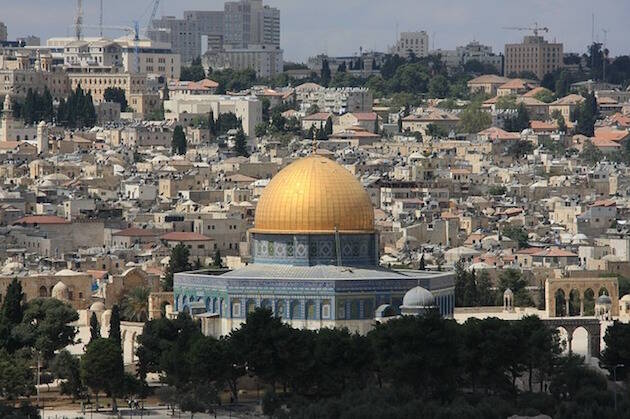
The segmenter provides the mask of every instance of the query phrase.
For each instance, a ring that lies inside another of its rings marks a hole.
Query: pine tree
[[[120,346],[122,341],[121,335],[120,322],[120,313],[118,305],[113,305],[112,310],[110,321],[109,339],[110,339],[118,343]]]
[[[247,141],[246,137],[242,128],[239,128],[235,138],[235,149],[236,153],[240,156],[248,157],[249,153],[247,149]]]
[[[178,125],[174,129],[172,141],[172,153],[175,154],[182,155],[186,154],[187,148],[187,141],[185,133],[182,126]]]
[[[90,319],[90,342],[101,337],[100,332],[100,326],[97,319],[96,315],[97,314],[93,312]]]

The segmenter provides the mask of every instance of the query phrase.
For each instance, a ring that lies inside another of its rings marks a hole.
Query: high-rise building
[[[278,46],[280,45],[280,11],[276,8],[272,8],[268,6],[264,6],[262,0],[241,0],[226,2],[224,6],[224,43],[236,48],[246,48],[250,45],[259,45],[264,44]]]
[[[550,43],[541,36],[525,36],[522,43],[505,45],[505,75],[519,74],[523,72],[532,72],[541,81],[544,75],[562,67],[563,63],[563,43]]]
[[[179,19],[172,16],[165,16],[160,19],[153,20],[153,29],[148,31],[148,36],[152,41],[162,43],[170,43],[172,51],[180,54],[182,64],[187,64],[201,56],[201,33],[198,21],[193,19]]]
[[[399,56],[407,58],[412,54],[418,57],[424,57],[428,56],[429,48],[429,38],[426,31],[417,31],[415,32],[402,32],[396,44],[390,48],[390,53],[399,55]]]
[[[7,41],[8,37],[8,32],[6,24],[5,24],[2,22],[0,22],[0,41]]]
[[[216,50],[220,50],[223,46],[224,18],[224,11],[184,11],[184,20],[196,22],[196,26],[200,36],[207,36],[207,50],[211,51]]]

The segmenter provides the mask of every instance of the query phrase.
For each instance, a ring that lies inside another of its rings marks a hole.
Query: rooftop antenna
[[[77,4],[75,20],[75,35],[77,40],[80,40],[82,36],[83,13],[83,7],[82,0],[77,0]]]
[[[102,39],[103,35],[103,0],[99,0],[99,22],[100,36]]]

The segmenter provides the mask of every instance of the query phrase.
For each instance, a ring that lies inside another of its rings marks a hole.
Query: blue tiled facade
[[[322,264],[349,266],[377,266],[379,257],[376,234],[372,233],[355,234],[341,233],[337,235],[333,234],[270,234],[252,233],[252,239],[251,252],[254,263],[290,264],[296,266],[311,266]],[[339,249],[340,257],[339,259],[337,249]]]
[[[203,302],[207,312],[231,319],[244,319],[247,313],[258,307],[268,307],[281,318],[295,320],[366,320],[373,319],[376,308],[383,304],[389,304],[397,310],[402,303],[403,296],[409,289],[419,284],[433,293],[436,299],[436,304],[444,317],[452,317],[454,308],[454,286],[451,274],[440,274],[433,278],[411,278],[407,279],[299,280],[230,278],[219,275],[211,275],[200,273],[181,273],[175,275],[175,311],[188,311],[191,302]]]

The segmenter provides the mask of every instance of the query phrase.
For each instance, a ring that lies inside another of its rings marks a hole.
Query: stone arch
[[[555,313],[554,313],[556,317],[565,317],[567,314],[566,292],[562,288],[558,288],[554,293],[555,309]]]
[[[583,314],[586,316],[595,316],[595,294],[592,288],[589,287],[584,291],[583,296],[583,303],[584,309]]]
[[[606,293],[606,295],[611,296],[611,294],[607,287],[604,285],[603,285],[599,287],[598,293],[598,297]]]
[[[572,336],[572,352],[580,355],[584,356],[587,362],[591,355],[590,348],[590,333],[588,329],[583,326],[579,326],[574,329]]]
[[[572,288],[569,293],[568,298],[569,305],[568,316],[580,316],[583,310],[582,306],[583,302],[579,290],[575,288]]]
[[[305,309],[305,319],[308,320],[315,320],[316,318],[316,306],[314,301],[310,300],[306,302]]]
[[[39,289],[39,297],[42,298],[47,297],[49,296],[48,291],[46,287],[42,285]]]
[[[212,311],[215,313],[219,312],[220,310],[217,304],[217,300],[218,301],[216,297],[215,296],[212,300]]]

